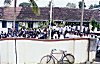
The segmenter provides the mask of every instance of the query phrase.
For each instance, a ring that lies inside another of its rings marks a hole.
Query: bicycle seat
[[[68,51],[61,50],[59,51],[63,53],[67,52]]]

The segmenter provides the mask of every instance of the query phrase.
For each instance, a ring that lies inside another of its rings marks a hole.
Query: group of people
[[[23,26],[20,30],[14,30],[10,28],[8,28],[8,32],[6,33],[5,34],[2,30],[0,36],[2,38],[10,38],[14,37],[19,38],[36,38],[41,39],[39,38],[46,39],[47,37],[47,35],[46,28],[43,29],[43,31],[39,29],[31,29],[33,28],[27,29]]]
[[[84,26],[82,30],[82,32],[80,32],[79,26],[63,26],[65,27],[52,26],[50,29],[46,27],[44,28],[34,29],[36,28],[32,29],[33,28],[27,29],[23,26],[20,30],[13,30],[10,28],[8,28],[8,32],[6,33],[5,33],[2,31],[1,30],[0,37],[1,38],[7,38],[11,37],[9,38],[14,37],[16,37],[23,38],[21,37],[25,38],[29,38],[44,39],[48,39],[50,36],[51,34],[51,39],[59,39],[70,38],[85,37],[91,37],[90,30],[89,28]]]
[[[80,27],[78,26],[69,26],[59,27],[56,26],[52,27],[52,32],[51,30],[52,34],[51,32],[52,39],[58,39],[71,38],[81,38],[79,37],[85,38],[89,38],[94,37],[94,39],[96,35],[92,34],[90,31],[89,27],[85,27],[85,26],[82,27],[82,31],[80,33]]]

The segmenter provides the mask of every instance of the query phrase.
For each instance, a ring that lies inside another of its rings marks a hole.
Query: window
[[[33,22],[28,22],[28,26],[29,28],[33,28]]]
[[[6,21],[2,21],[2,28],[7,28],[7,22]]]

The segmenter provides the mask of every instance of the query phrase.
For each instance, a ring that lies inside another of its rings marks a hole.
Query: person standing
[[[96,47],[97,45],[96,53],[96,57],[99,57],[100,59],[100,37],[99,40],[95,43],[97,44]]]

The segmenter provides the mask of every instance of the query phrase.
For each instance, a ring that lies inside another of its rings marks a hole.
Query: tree
[[[49,1],[48,7],[50,7],[51,3],[51,1]]]
[[[66,7],[69,8],[76,8],[76,4],[72,3],[67,3]]]
[[[35,1],[33,0],[29,0],[29,1],[32,5],[32,10],[34,14],[39,15],[40,15],[40,10],[37,5]],[[17,30],[15,28],[16,16],[16,8],[17,0],[14,0],[14,17],[13,26],[13,30]],[[4,4],[8,4],[11,5],[11,1],[13,0],[4,0]]]
[[[99,4],[100,6],[100,2],[99,0]]]
[[[82,8],[82,1],[79,1],[79,8]],[[84,2],[84,4],[84,9],[86,6]]]
[[[93,32],[95,28],[99,26],[96,24],[98,24],[95,19],[92,19],[90,22],[90,23],[92,26],[92,30]]]
[[[11,4],[11,0],[5,0],[4,3],[5,4]]]
[[[33,0],[29,0],[32,5],[32,10],[36,15],[40,15],[40,11],[35,1]],[[7,4],[11,5],[12,0],[4,0],[4,4],[6,5]],[[15,0],[15,5],[14,6],[16,9],[16,5],[17,1],[16,3],[17,0]]]
[[[98,5],[94,4],[94,8],[98,8]]]
[[[20,7],[31,7],[31,3],[23,2],[24,3],[20,3],[19,6]]]
[[[89,9],[93,9],[95,7],[91,4],[89,8]]]

